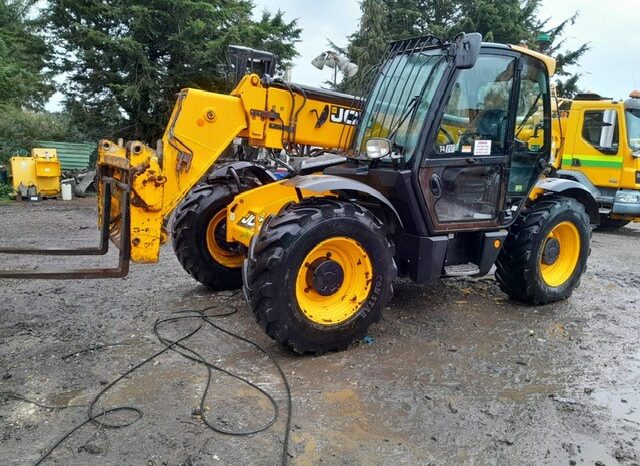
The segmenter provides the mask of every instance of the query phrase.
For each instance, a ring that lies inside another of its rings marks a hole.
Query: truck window
[[[619,135],[617,119],[617,111],[610,109],[605,110],[588,110],[584,112],[582,135],[583,139],[599,151],[608,154],[617,154],[619,145]]]
[[[625,112],[626,116],[627,130],[628,143],[631,149],[635,151],[640,150],[640,109],[627,109]]]

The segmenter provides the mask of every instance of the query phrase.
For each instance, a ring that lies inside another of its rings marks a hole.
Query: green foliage
[[[26,20],[29,2],[17,0],[12,1],[0,0],[0,104],[8,104],[33,108],[38,108],[42,106],[51,94],[53,89],[50,83],[50,73],[46,71],[46,62],[48,58],[48,47],[42,38],[35,34],[33,22]]]
[[[359,66],[358,73],[351,79],[346,79],[338,89],[342,91],[359,94],[364,83],[366,83],[371,73],[375,72],[376,66],[386,47],[388,40],[386,21],[388,9],[383,0],[362,0],[361,5],[362,14],[358,30],[350,36],[348,49],[346,51],[351,60]]]
[[[526,43],[532,48],[554,56],[558,64],[557,76],[570,78],[565,81],[558,80],[558,88],[565,92],[575,90],[578,76],[571,76],[566,67],[577,64],[582,55],[590,48],[586,43],[573,50],[563,51],[564,43],[563,37],[569,27],[575,23],[578,13],[552,27],[549,19],[541,19],[538,13],[543,0],[362,0],[361,5],[362,14],[358,30],[350,36],[347,52],[350,59],[359,65],[362,71],[376,67],[384,49],[380,44],[413,36],[431,34],[448,40],[460,32],[481,32],[485,41],[515,44]],[[345,80],[340,89],[348,91],[357,87],[357,77],[350,82]],[[550,35],[550,43],[537,42],[537,37],[542,33]]]
[[[0,105],[0,164],[6,163],[11,156],[29,154],[31,149],[35,146],[37,140],[56,140],[67,141],[84,139],[73,125],[69,118],[63,115],[47,113],[38,113],[24,110],[8,105]]]
[[[230,44],[239,44],[269,50],[277,55],[281,68],[296,55],[295,46],[301,32],[295,21],[286,22],[281,11],[272,14],[265,11],[257,22],[252,19],[252,2],[245,0],[86,0],[51,0],[46,11],[46,21],[51,33],[51,41],[58,51],[56,71],[66,73],[67,82],[64,88],[67,109],[81,130],[92,137],[122,137],[152,142],[161,135],[179,90],[186,87],[200,88],[215,92],[227,92],[230,86],[226,74],[226,47]]]
[[[13,191],[13,189],[11,185],[3,183],[0,183],[0,200],[4,200],[9,199],[10,196]]]

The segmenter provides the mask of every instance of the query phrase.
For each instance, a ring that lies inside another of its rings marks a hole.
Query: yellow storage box
[[[39,194],[44,197],[56,197],[60,195],[60,182],[61,172],[60,163],[55,149],[37,148],[33,148],[31,157],[12,157],[11,162],[12,182],[13,186],[16,191],[21,183],[27,187],[35,185]]]

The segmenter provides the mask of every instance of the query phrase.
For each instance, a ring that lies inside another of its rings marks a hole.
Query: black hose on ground
[[[170,350],[185,358],[203,366],[207,369],[207,382],[201,396],[199,407],[201,417],[206,426],[217,433],[236,436],[247,436],[265,431],[275,424],[280,416],[279,406],[273,395],[250,380],[207,360],[200,353],[184,344],[207,325],[233,338],[248,344],[258,350],[269,358],[275,367],[283,383],[286,394],[287,411],[282,453],[281,464],[286,465],[289,457],[288,448],[290,429],[292,421],[292,400],[290,386],[281,365],[269,351],[253,341],[230,331],[214,323],[212,319],[228,317],[238,312],[235,307],[229,311],[218,314],[205,314],[216,306],[212,306],[199,310],[184,310],[172,312],[172,316],[156,320],[153,327],[153,332],[164,347],[122,374],[103,388],[89,404],[87,418],[64,435],[37,460],[36,466],[42,463],[64,442],[83,426],[92,423],[100,427],[117,429],[128,427],[143,418],[143,410],[132,406],[120,406],[102,410],[96,414],[96,405],[102,396],[117,384],[143,366]],[[205,416],[205,403],[212,380],[214,370],[223,373],[248,385],[253,389],[258,391],[268,399],[273,409],[273,414],[268,422],[255,428],[246,430],[238,430],[226,429],[215,425]],[[193,330],[173,341],[161,333],[161,329],[168,324],[188,319],[198,321],[199,325]],[[10,398],[30,403],[43,408],[52,409],[61,409],[88,405],[50,406],[33,401],[19,394],[11,392],[1,393]],[[120,422],[108,421],[106,415],[120,412],[133,414],[134,418]],[[100,348],[119,345],[119,344],[101,346],[79,351],[74,354]]]

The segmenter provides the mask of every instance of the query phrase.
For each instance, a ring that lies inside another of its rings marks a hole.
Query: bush
[[[1,183],[0,184],[0,200],[4,199],[8,199],[13,190],[12,186],[7,184]]]
[[[69,118],[65,115],[45,112],[41,113],[28,111],[9,105],[0,105],[0,164],[6,163],[11,156],[17,155],[28,155],[38,140],[71,141],[82,139],[73,126]]]

